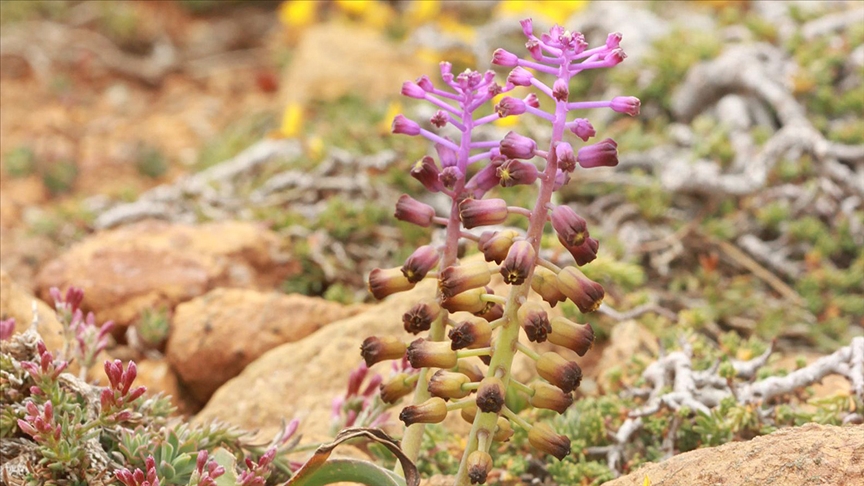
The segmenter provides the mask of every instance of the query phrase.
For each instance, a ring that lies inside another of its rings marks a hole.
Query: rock
[[[304,437],[304,442],[326,441],[333,440],[330,431],[330,405],[335,396],[345,393],[349,373],[362,361],[359,350],[361,342],[368,336],[395,336],[406,341],[414,340],[403,329],[401,315],[420,298],[434,293],[434,281],[424,281],[411,291],[396,294],[362,313],[324,327],[301,341],[283,344],[269,351],[245,368],[242,373],[219,388],[195,420],[201,422],[216,419],[233,424],[247,430],[259,430],[259,438],[268,440],[277,432],[281,419],[299,418],[301,422],[300,431]],[[388,361],[374,366],[373,370],[387,377],[391,366]]]
[[[246,289],[225,289],[221,288],[177,306],[172,322],[172,329],[166,349],[167,359],[196,399],[206,402],[218,387],[241,372],[245,367],[267,351],[282,344],[300,340],[322,327],[356,313],[364,307],[347,306],[317,298],[298,295],[286,295],[274,292],[265,293]]]
[[[37,234],[23,227],[17,227],[0,230],[0,258],[3,268],[20,287],[29,293],[34,292],[36,288],[35,284],[36,274],[44,264],[57,256],[58,252],[58,245],[46,236]],[[5,204],[0,200],[0,206]]]
[[[62,350],[65,343],[62,326],[57,319],[53,308],[27,292],[14,282],[5,270],[0,270],[0,319],[14,318],[16,322],[15,332],[21,332],[29,327],[33,319],[33,302],[36,303],[37,314],[39,318],[38,331],[42,337],[48,349],[56,355],[58,350]]]
[[[403,81],[417,79],[422,73],[431,75],[438,71],[437,63],[423,61],[420,57],[387,39],[381,32],[359,25],[350,25],[340,22],[329,22],[310,26],[305,32],[292,57],[292,62],[287,66],[280,83],[284,88],[281,97],[283,106],[305,103],[309,100],[335,100],[344,95],[356,93],[370,101],[377,101],[398,95]],[[350,39],[350,42],[334,42],[334,39]]]
[[[155,221],[144,221],[121,228],[97,233],[81,241],[42,268],[36,279],[40,295],[47,296],[49,288],[75,286],[85,290],[84,309],[94,311],[99,321],[114,320],[121,329],[135,320],[143,309],[170,308],[220,286],[252,288],[272,288],[287,276],[300,271],[299,264],[280,255],[280,238],[274,233],[252,223],[230,221],[204,224],[196,226]]]
[[[812,484],[841,486],[864,484],[864,425],[840,427],[809,424],[805,426],[785,429],[744,442],[735,442],[712,448],[699,449],[675,456],[661,463],[649,463],[627,476],[605,483],[606,486],[640,486],[647,484],[671,486],[716,485],[797,485]]]

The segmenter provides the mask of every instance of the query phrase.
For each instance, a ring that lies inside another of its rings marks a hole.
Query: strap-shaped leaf
[[[339,433],[333,442],[321,445],[312,456],[290,479],[284,486],[321,486],[341,481],[353,481],[372,486],[418,486],[420,481],[419,473],[411,460],[402,452],[399,443],[379,429],[358,427],[345,429]],[[333,449],[342,443],[357,438],[364,438],[382,444],[395,455],[400,462],[405,475],[404,479],[392,472],[366,461],[343,459],[328,460]]]

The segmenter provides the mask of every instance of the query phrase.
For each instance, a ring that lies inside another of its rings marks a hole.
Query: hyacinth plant
[[[402,409],[400,419],[407,425],[401,448],[410,459],[417,460],[425,423],[442,422],[449,412],[458,410],[472,425],[455,484],[484,484],[493,463],[489,451],[493,441],[506,441],[513,433],[513,424],[526,429],[530,445],[561,460],[571,453],[569,440],[544,423],[530,424],[504,405],[508,389],[526,395],[531,406],[564,412],[573,401],[573,393],[581,381],[581,367],[554,352],[537,353],[521,341],[520,328],[530,342],[549,341],[584,356],[593,343],[592,327],[559,317],[550,319],[543,305],[528,299],[532,290],[552,307],[568,298],[584,313],[596,311],[605,295],[601,285],[588,279],[578,268],[595,259],[599,241],[589,236],[586,221],[565,205],[552,205],[552,194],[567,183],[576,167],[588,168],[617,165],[617,144],[610,139],[573,149],[567,131],[585,143],[596,134],[589,120],[572,116],[571,112],[604,107],[634,116],[639,113],[640,101],[633,97],[617,97],[609,101],[570,101],[569,80],[581,71],[615,66],[625,58],[618,33],[608,35],[605,45],[589,49],[583,35],[557,26],[537,38],[530,18],[521,22],[531,60],[501,49],[496,50],[491,63],[512,69],[503,87],[495,82],[495,72],[467,71],[454,76],[449,63],[441,63],[442,90],[426,76],[403,84],[402,95],[430,102],[439,109],[430,120],[430,130],[400,114],[393,120],[393,133],[424,137],[433,143],[438,158],[424,157],[413,166],[410,173],[429,191],[445,193],[450,199],[450,215],[439,216],[432,207],[404,194],[396,204],[395,218],[424,227],[443,225],[446,236],[442,247],[427,245],[417,248],[401,268],[375,269],[369,275],[369,290],[378,299],[412,288],[424,278],[438,279],[437,292],[405,312],[403,319],[406,332],[425,335],[408,344],[394,337],[370,337],[361,345],[361,353],[369,366],[381,361],[407,358],[420,373],[399,375],[381,384],[382,398],[391,403],[413,392],[413,404]],[[551,124],[551,137],[544,149],[537,140],[512,131],[501,140],[477,140],[473,130],[500,118],[530,114]],[[485,197],[490,190],[497,186],[533,185],[538,190],[533,208],[512,207],[503,199]],[[541,238],[549,222],[561,243],[573,257],[574,264],[561,268],[540,256]],[[534,359],[540,380],[527,385],[512,378],[511,368],[516,352]],[[461,239],[473,242],[487,261],[461,264],[456,254]],[[527,232],[505,229],[476,233],[466,230],[504,224],[512,214],[529,219]],[[499,272],[509,287],[507,296],[495,295],[489,286],[493,272]],[[491,100],[518,87],[533,87],[537,92],[520,99],[504,95],[491,110]],[[544,112],[537,96],[550,97],[555,110]],[[453,138],[435,132],[446,127]],[[478,358],[488,367],[483,372],[474,359]],[[540,78],[552,78],[551,86]]]

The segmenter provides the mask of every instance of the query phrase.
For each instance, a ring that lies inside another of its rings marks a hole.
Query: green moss
[[[3,166],[6,173],[11,177],[16,178],[25,177],[32,174],[36,171],[35,155],[30,147],[20,146],[10,150],[4,154]]]
[[[168,169],[168,163],[165,156],[158,147],[148,145],[144,145],[139,148],[135,161],[135,165],[138,173],[149,178],[156,179],[164,175]]]

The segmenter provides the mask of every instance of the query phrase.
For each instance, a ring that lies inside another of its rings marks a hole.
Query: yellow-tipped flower
[[[501,266],[500,272],[504,279],[505,283],[513,285],[522,285],[534,267],[536,258],[536,253],[532,244],[526,240],[517,240],[510,246],[507,256]]]
[[[514,432],[511,424],[509,420],[503,416],[499,416],[497,420],[496,428],[493,436],[493,440],[499,442],[507,442],[513,436]]]
[[[548,424],[540,422],[534,425],[528,432],[528,439],[530,444],[537,449],[552,455],[561,461],[570,454],[570,441],[566,436],[557,434]]]
[[[589,313],[598,309],[605,295],[603,287],[599,284],[590,280],[580,271],[574,267],[568,267],[559,272],[558,277],[559,289],[576,304],[580,311],[584,313]]]
[[[573,398],[572,394],[564,392],[557,387],[541,381],[536,381],[530,385],[535,394],[530,397],[529,402],[533,407],[553,410],[562,415],[573,402]]]
[[[382,383],[379,388],[381,398],[384,403],[392,404],[415,390],[413,384],[406,381],[410,376],[406,373],[399,373],[386,383]]]
[[[368,283],[368,289],[376,299],[380,300],[392,294],[412,289],[416,284],[411,282],[404,276],[401,268],[397,268],[387,269],[373,269],[370,273]]]
[[[393,337],[388,336],[384,337],[373,337],[365,338],[361,346],[361,355],[365,361],[366,365],[370,367],[376,363],[387,360],[400,359],[406,354],[406,345],[401,341]]]
[[[547,339],[554,344],[565,347],[574,351],[581,357],[593,346],[594,338],[593,328],[588,324],[577,324],[561,316],[553,318],[550,322],[552,330]]]
[[[473,382],[479,382],[485,377],[477,365],[471,362],[467,359],[458,359],[457,362],[456,371],[465,375],[468,376],[469,380]]]
[[[492,334],[492,328],[487,320],[479,318],[474,318],[463,322],[450,330],[447,335],[451,341],[451,348],[455,350],[467,348],[474,349],[489,346]]]
[[[445,298],[449,298],[468,290],[486,286],[491,281],[491,272],[485,262],[478,262],[464,265],[452,266],[446,268],[439,273],[439,289]]]
[[[486,262],[494,261],[499,264],[507,257],[510,248],[515,240],[519,235],[518,231],[508,229],[495,232],[486,232],[482,233],[478,242],[478,248],[484,255]]]
[[[427,389],[430,393],[433,396],[445,399],[456,399],[463,398],[469,395],[471,391],[462,389],[462,385],[469,383],[470,379],[465,375],[461,373],[442,370],[438,370],[432,377],[429,382]]]
[[[499,413],[504,404],[505,394],[505,388],[502,381],[499,378],[490,376],[483,379],[477,392],[476,401],[477,406],[480,411],[486,413]]]
[[[526,333],[529,340],[538,343],[546,341],[548,335],[552,330],[547,314],[543,308],[539,303],[528,301],[521,306],[517,312],[517,318],[521,326]]]
[[[446,418],[447,412],[446,402],[441,398],[433,397],[420,404],[409,406],[403,409],[399,416],[400,420],[407,426],[417,423],[440,423]]]
[[[538,375],[545,379],[566,393],[572,392],[580,385],[582,377],[582,372],[577,363],[565,359],[556,353],[552,352],[547,352],[542,354],[536,364]]]
[[[561,291],[558,285],[558,279],[555,273],[543,267],[536,267],[531,282],[531,288],[545,301],[554,308],[557,303],[565,301],[566,297]]]
[[[462,311],[478,315],[484,314],[490,310],[494,304],[483,300],[482,295],[492,293],[488,287],[482,288],[471,289],[443,299],[441,306],[448,311],[452,313]]]
[[[468,469],[468,476],[471,484],[485,484],[487,479],[488,474],[492,468],[492,458],[488,452],[480,450],[474,450],[468,457],[467,463]]]
[[[440,342],[434,341],[429,341],[421,338],[412,342],[407,349],[407,357],[412,367],[418,369],[427,367],[444,368],[451,368],[457,365],[457,356],[455,351],[450,348],[450,343],[445,341]]]

